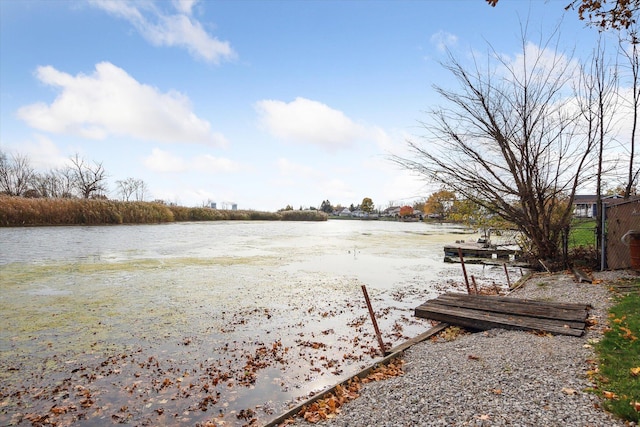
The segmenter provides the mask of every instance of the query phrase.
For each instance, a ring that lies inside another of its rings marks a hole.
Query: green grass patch
[[[599,361],[598,374],[595,378],[598,385],[597,391],[603,398],[606,409],[623,419],[636,422],[640,421],[640,413],[637,405],[640,405],[640,363],[640,295],[630,294],[619,299],[614,307],[610,309],[609,320],[610,328],[605,333],[603,339],[596,345]],[[640,285],[640,280],[636,279],[635,283]]]
[[[591,247],[596,245],[596,221],[592,220],[574,219],[572,222],[568,242],[570,248],[583,247]]]

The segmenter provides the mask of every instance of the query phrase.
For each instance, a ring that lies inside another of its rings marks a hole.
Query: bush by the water
[[[130,202],[109,200],[62,198],[29,198],[0,196],[0,226],[82,225],[119,224],[142,224],[181,221],[249,220],[277,220],[320,221],[328,219],[325,213],[314,211],[304,211],[264,212],[245,210],[219,210],[201,207],[192,208],[168,205],[156,202]]]
[[[279,212],[282,220],[291,221],[327,221],[328,215],[322,211],[310,210],[285,210]]]

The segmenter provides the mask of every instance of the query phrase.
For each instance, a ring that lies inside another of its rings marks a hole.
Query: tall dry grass
[[[147,202],[128,202],[108,200],[77,199],[33,198],[12,197],[0,195],[0,226],[89,225],[118,224],[143,224],[182,221],[250,220],[283,220],[306,221],[322,221],[328,219],[325,213],[314,211],[286,211],[274,213],[245,210],[219,210],[207,208],[192,208],[177,206],[168,206],[161,203]]]
[[[164,205],[156,203],[140,202],[125,202],[106,200],[71,199],[53,198],[27,198],[0,196],[0,226],[28,226],[51,225],[79,225],[157,223],[174,221],[172,212]]]

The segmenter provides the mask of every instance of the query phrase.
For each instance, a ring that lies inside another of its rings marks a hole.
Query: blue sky
[[[239,208],[272,211],[286,207],[318,207],[323,200],[347,206],[370,196],[378,209],[426,197],[434,188],[386,160],[389,153],[402,154],[407,140],[423,134],[418,122],[426,119],[425,111],[440,103],[432,85],[450,87],[451,78],[438,62],[445,59],[445,46],[461,59],[476,51],[485,56],[488,43],[506,56],[515,57],[521,50],[520,25],[528,19],[533,44],[559,25],[564,47],[575,50],[577,56],[591,52],[596,32],[577,19],[576,11],[564,12],[565,1],[500,1],[495,9],[482,0],[417,1],[243,0],[159,1],[89,0],[1,0],[0,9],[0,147],[4,152],[26,154],[38,171],[61,166],[76,153],[88,161],[102,162],[109,176],[110,198],[117,198],[115,181],[131,177],[146,181],[151,198],[197,207],[210,200],[222,205],[236,202]]]

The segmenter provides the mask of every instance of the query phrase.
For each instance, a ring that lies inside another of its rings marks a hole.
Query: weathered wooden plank
[[[439,300],[433,300],[425,303],[417,308],[420,312],[428,311],[433,309],[442,312],[460,313],[465,312],[472,316],[479,317],[478,313],[489,316],[493,315],[498,316],[503,316],[509,319],[523,319],[518,321],[526,321],[532,324],[536,323],[543,324],[548,323],[550,324],[567,325],[572,328],[584,329],[586,318],[586,311],[583,317],[577,320],[572,320],[531,316],[525,314],[503,311],[505,312],[484,310],[471,307],[459,307],[441,304]]]
[[[583,305],[576,308],[563,308],[550,304],[536,304],[529,301],[518,300],[502,297],[487,297],[483,298],[474,296],[445,294],[440,296],[436,300],[439,304],[502,313],[511,313],[526,316],[584,322],[587,316],[587,306]]]
[[[510,314],[502,314],[477,310],[465,309],[446,306],[440,306],[436,304],[432,304],[428,306],[423,305],[416,308],[414,313],[418,317],[427,318],[465,327],[480,330],[484,330],[498,327],[499,328],[533,330],[545,331],[556,334],[576,336],[581,336],[584,331],[584,323],[571,325],[572,322],[566,322],[559,320],[535,318]]]
[[[509,297],[490,295],[471,295],[460,293],[454,293],[450,292],[440,295],[438,298],[445,296],[452,296],[463,299],[476,299],[486,301],[494,299],[502,299],[514,302],[519,302],[525,304],[533,305],[548,306],[572,310],[574,309],[581,310],[591,307],[587,304],[558,302],[536,300],[534,299],[526,299]]]

